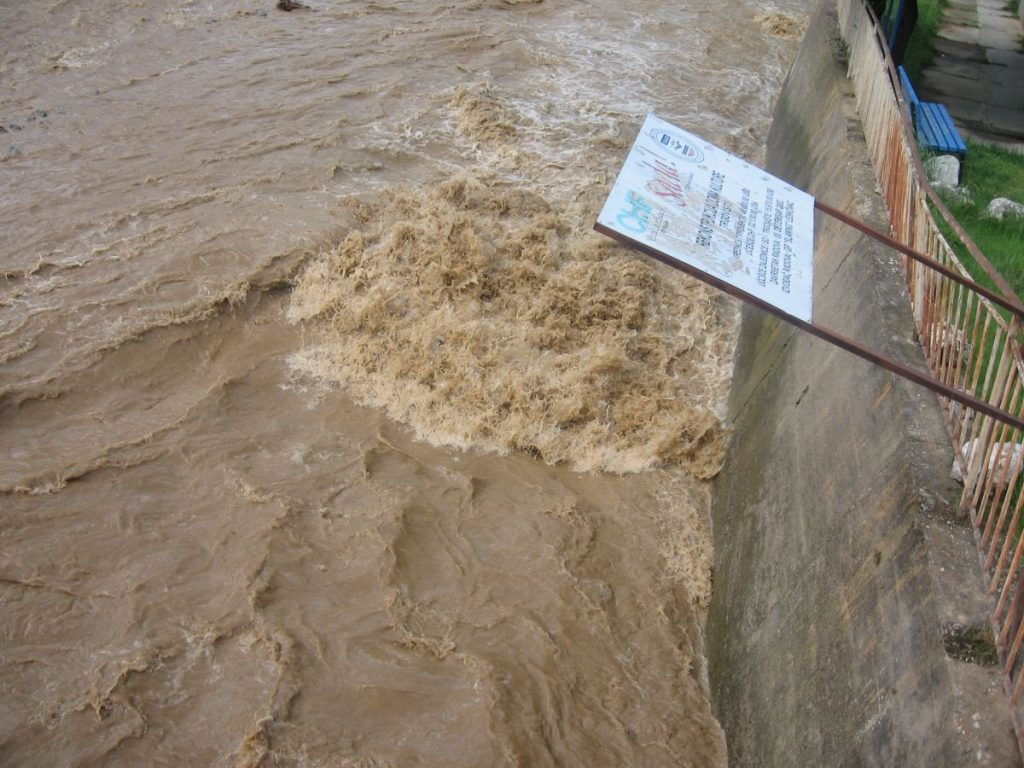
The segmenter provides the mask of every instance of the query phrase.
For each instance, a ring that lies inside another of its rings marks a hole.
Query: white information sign
[[[599,216],[599,223],[622,235],[649,246],[667,256],[717,278],[804,321],[811,322],[812,310],[813,233],[813,198],[806,193],[683,130],[649,114]]]

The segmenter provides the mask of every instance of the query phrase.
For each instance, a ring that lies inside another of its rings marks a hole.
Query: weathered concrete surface
[[[1006,702],[996,669],[954,659],[944,651],[944,626],[989,624],[970,528],[957,518],[958,487],[947,477],[952,454],[934,395],[748,307],[744,318],[730,409],[736,427],[726,467],[717,484],[715,509],[716,587],[707,628],[714,704],[729,741],[731,766],[956,766],[1020,764]],[[813,21],[779,103],[768,146],[771,171],[886,230],[887,224],[839,55],[832,6],[827,2]],[[830,220],[816,221],[815,320],[919,367],[925,365],[916,343],[898,262],[894,255]]]

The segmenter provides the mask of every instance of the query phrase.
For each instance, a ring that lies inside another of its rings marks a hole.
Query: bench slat
[[[916,124],[918,117],[920,102],[911,83],[908,75],[904,67],[900,66],[898,70],[904,96],[908,103],[912,121]]]
[[[910,107],[911,116],[919,143],[926,149],[944,154],[955,154],[962,160],[966,157],[967,148],[954,124],[951,116],[946,107],[939,103],[920,101],[904,67],[898,67],[901,88]]]
[[[940,103],[921,102],[917,130],[919,140],[925,148],[932,150],[964,157],[967,149],[956,128],[946,107]]]

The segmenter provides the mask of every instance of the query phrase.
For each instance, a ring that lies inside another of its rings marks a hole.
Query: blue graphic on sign
[[[640,195],[631,190],[626,197],[628,207],[620,211],[616,219],[617,223],[624,229],[635,234],[642,234],[647,231],[648,222],[653,210],[649,203]]]
[[[677,133],[653,127],[649,132],[650,137],[657,143],[670,151],[676,156],[689,162],[700,163],[704,161],[704,155],[697,145],[695,141],[681,133]]]

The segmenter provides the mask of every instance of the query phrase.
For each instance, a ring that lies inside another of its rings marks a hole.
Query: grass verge
[[[934,42],[941,24],[943,10],[947,4],[947,0],[918,0],[918,18],[906,49],[903,63],[909,74],[912,82],[916,83],[920,82],[922,71],[932,60],[935,54]]]
[[[951,191],[938,190],[941,196],[954,216],[992,263],[1004,276],[1018,295],[1024,295],[1024,218],[1009,216],[1000,221],[985,215],[985,208],[994,197],[1005,197],[1018,202],[1024,202],[1024,156],[1005,149],[975,142],[967,139],[968,151],[962,174],[962,187],[969,191],[970,195],[959,195]],[[995,287],[959,241],[945,226],[940,217],[936,216],[945,235],[965,265],[978,281],[990,288]]]

